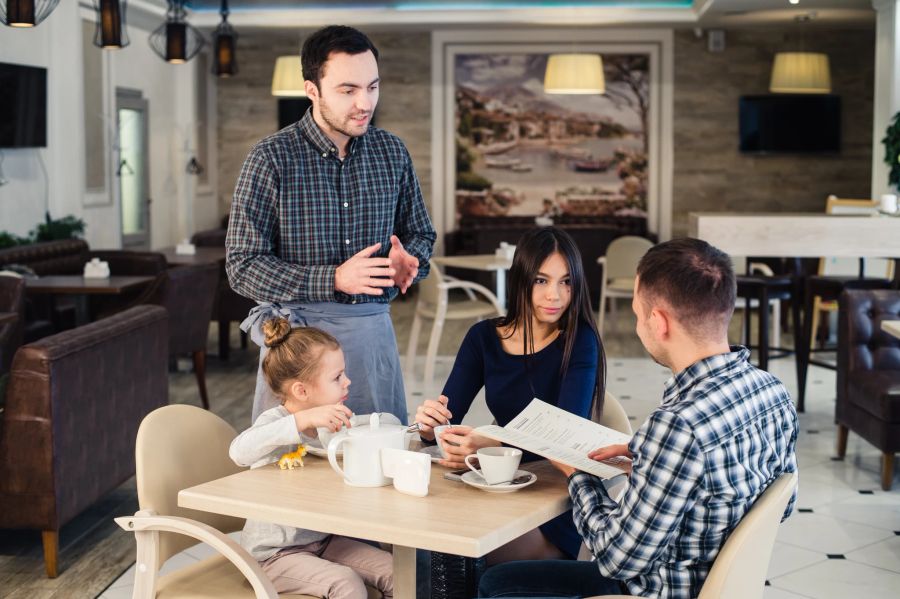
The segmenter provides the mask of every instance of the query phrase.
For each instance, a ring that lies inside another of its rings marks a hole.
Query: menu
[[[531,452],[605,479],[609,479],[628,472],[628,459],[623,457],[598,462],[587,457],[588,452],[608,445],[627,444],[630,440],[630,436],[601,425],[534,398],[524,410],[504,427],[493,425],[477,427],[474,432],[490,438]]]

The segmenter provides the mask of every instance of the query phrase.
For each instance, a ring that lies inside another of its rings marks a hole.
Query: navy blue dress
[[[508,354],[503,348],[494,321],[486,320],[471,327],[462,343],[443,393],[448,399],[448,407],[453,416],[451,424],[460,424],[479,391],[484,387],[487,406],[499,425],[505,426],[527,406],[534,397],[583,417],[589,418],[598,363],[599,347],[596,338],[588,325],[582,322],[578,329],[569,365],[565,378],[559,377],[566,340],[562,334],[548,346],[529,356]],[[582,543],[569,511],[539,527],[545,537],[565,554],[574,559]],[[540,458],[527,452],[524,457],[526,461]]]

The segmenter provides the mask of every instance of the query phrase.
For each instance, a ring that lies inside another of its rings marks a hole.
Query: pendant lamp
[[[151,33],[149,41],[152,50],[167,62],[174,64],[182,64],[194,57],[205,45],[205,40],[199,30],[187,23],[184,5],[184,0],[168,0],[166,22]]]
[[[271,92],[272,96],[287,97],[306,97],[305,84],[302,72],[300,55],[288,55],[278,57],[275,64],[272,81]]]
[[[48,17],[58,4],[60,0],[0,0],[0,22],[11,27],[28,28],[37,26]]]
[[[605,80],[601,55],[595,54],[569,53],[570,54],[551,54],[548,58],[544,80],[544,92],[550,94],[603,94],[605,90]]]
[[[222,0],[220,12],[222,20],[212,34],[212,44],[214,52],[214,58],[211,73],[224,78],[236,75],[238,71],[235,51],[238,34],[227,20],[229,13],[227,0]]]
[[[807,51],[805,47],[805,34],[804,29],[815,17],[815,12],[795,17],[799,42],[799,48],[793,51],[776,52],[771,73],[769,90],[773,93],[818,94],[827,94],[831,92],[831,83],[829,59],[827,55],[823,53]]]
[[[126,19],[127,0],[93,0],[96,13],[96,27],[93,44],[103,49],[120,49],[129,45],[130,41],[127,34]]]

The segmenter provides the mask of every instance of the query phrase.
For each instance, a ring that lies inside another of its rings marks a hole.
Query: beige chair
[[[624,236],[615,239],[607,248],[606,255],[597,258],[597,263],[601,265],[603,271],[600,294],[598,322],[598,329],[602,335],[604,326],[606,306],[607,301],[617,298],[631,298],[633,294],[635,276],[639,261],[648,250],[653,247],[653,243],[646,238],[634,236]],[[611,309],[615,309],[615,302],[610,302]]]
[[[796,485],[797,473],[785,473],[773,482],[762,494],[727,539],[719,553],[701,590],[698,599],[762,599],[766,575],[778,528],[785,509]],[[605,595],[590,599],[626,599],[632,596],[614,595]]]
[[[438,266],[432,261],[430,265],[430,276],[419,282],[418,297],[406,355],[406,370],[409,375],[413,375],[418,340],[424,317],[433,320],[433,324],[426,354],[424,380],[426,385],[434,378],[434,366],[439,343],[445,321],[471,319],[479,321],[486,317],[503,315],[504,311],[495,295],[485,287],[477,283],[449,278],[443,275]],[[460,289],[466,292],[469,299],[457,302],[449,302],[449,290]],[[473,293],[484,296],[484,300],[476,299]]]
[[[229,445],[237,433],[225,421],[208,411],[190,405],[169,405],[149,413],[141,424],[136,441],[136,476],[140,510],[133,516],[114,519],[124,530],[134,532],[138,544],[133,598],[144,599],[176,597],[244,599],[285,597],[311,599],[306,595],[278,595],[256,560],[226,533],[241,530],[244,524],[243,519],[177,507],[177,497],[179,490],[242,471],[228,457]],[[210,545],[218,554],[159,578],[158,569],[167,559],[200,541]],[[374,599],[382,595],[371,588],[368,595]]]

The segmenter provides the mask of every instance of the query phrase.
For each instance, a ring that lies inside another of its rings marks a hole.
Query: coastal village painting
[[[548,53],[456,54],[455,60],[456,217],[541,216],[551,218],[563,215],[586,217],[599,221],[611,216],[647,217],[648,137],[650,62],[648,54],[602,54],[607,93],[600,95],[550,95],[543,92],[543,79]]]

